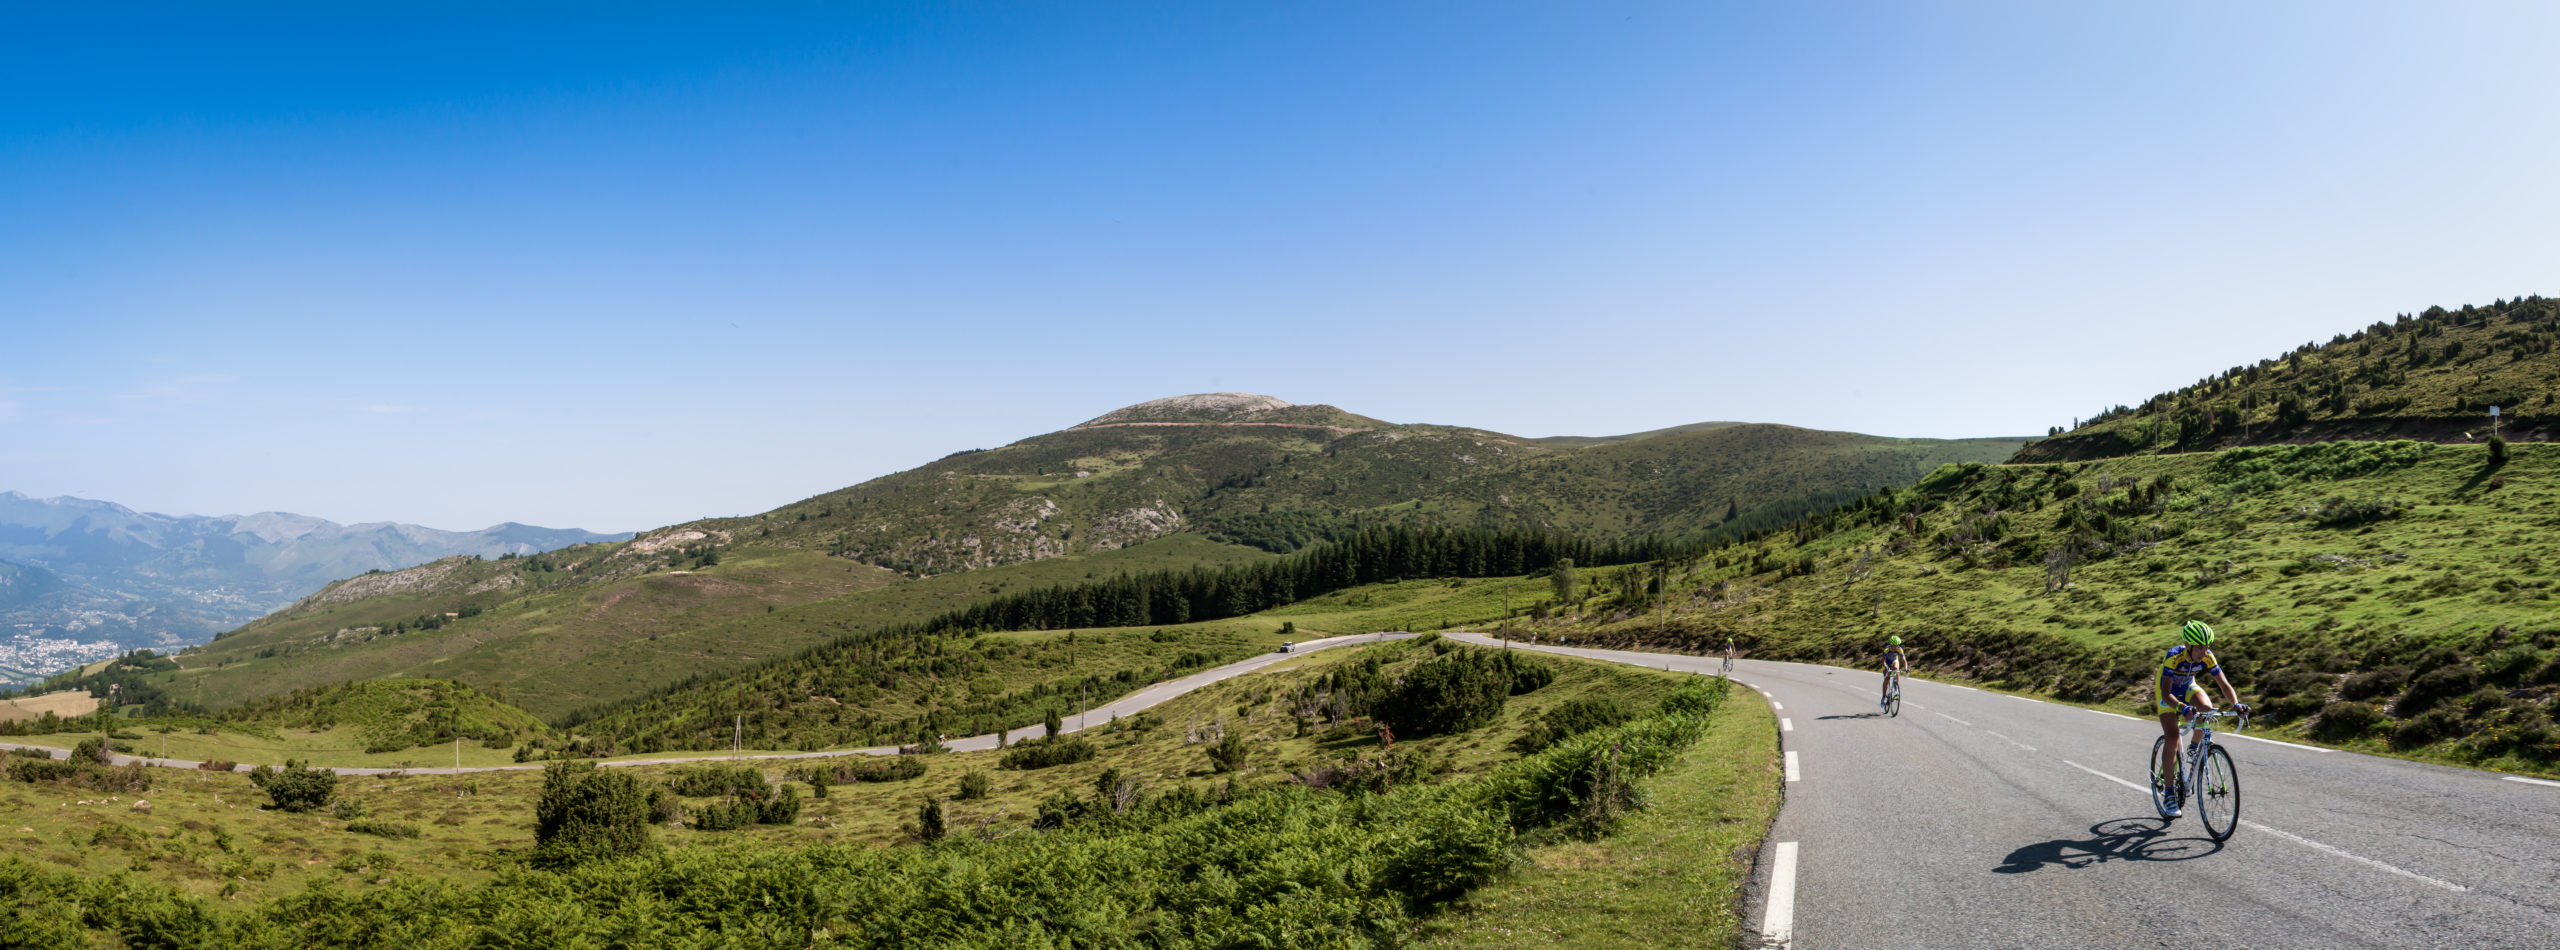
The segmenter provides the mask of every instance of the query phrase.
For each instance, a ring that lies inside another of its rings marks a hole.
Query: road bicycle
[[[1881,703],[1884,715],[1888,717],[1897,717],[1901,706],[1901,687],[1902,675],[1897,671],[1887,671],[1884,697]]]
[[[1720,672],[1720,675],[1730,677],[1734,664],[1734,658],[1729,652],[1723,659]]]
[[[2161,772],[2160,762],[2168,737],[2157,737],[2149,760],[2155,809],[2164,821],[2175,820],[2169,805],[2171,795],[2183,792],[2184,805],[2192,807],[2214,842],[2226,841],[2236,830],[2241,806],[2241,788],[2234,762],[2226,750],[2214,742],[2213,722],[2232,719],[2232,731],[2244,731],[2249,717],[2247,707],[2198,713],[2186,706],[2186,734],[2175,788]]]

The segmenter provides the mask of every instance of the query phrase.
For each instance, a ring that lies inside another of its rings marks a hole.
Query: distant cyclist
[[[1891,636],[1882,656],[1884,679],[1880,685],[1879,708],[1885,707],[1890,692],[1893,679],[1907,669],[1906,659],[1899,636]]]
[[[1729,636],[1724,646],[1725,667],[1729,670],[1737,654],[1736,640]]]
[[[2155,707],[2165,738],[2159,772],[2164,781],[2176,782],[2181,741],[2178,725],[2182,715],[2195,707],[2210,711],[2217,708],[2212,696],[2199,681],[2200,676],[2211,674],[2227,696],[2236,700],[2237,694],[2209,647],[2216,637],[2211,627],[2200,621],[2190,620],[2180,629],[2181,644],[2168,648],[2164,664],[2155,679]],[[2173,786],[2163,793],[2170,817],[2181,815],[2183,789]]]

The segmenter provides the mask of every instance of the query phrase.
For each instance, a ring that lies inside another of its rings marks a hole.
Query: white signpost
[[[2500,415],[2500,408],[2494,405],[2489,407],[2488,412],[2492,422],[2492,439],[2497,438],[2497,432]]]

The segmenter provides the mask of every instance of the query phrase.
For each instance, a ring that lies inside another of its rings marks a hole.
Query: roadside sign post
[[[2492,439],[2498,438],[2498,430],[2500,418],[2500,407],[2494,405],[2489,407],[2488,411],[2492,425]]]

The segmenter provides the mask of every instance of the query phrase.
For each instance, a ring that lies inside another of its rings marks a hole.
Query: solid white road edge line
[[[1964,720],[1942,713],[1933,713],[1933,714],[1949,720],[1958,724],[1969,728],[1973,727],[1973,724]]]
[[[1781,732],[1790,732],[1794,731],[1792,725],[1791,718],[1781,718]]]
[[[1790,782],[1795,782],[1800,780],[1798,753],[1793,750],[1787,750],[1783,754],[1785,781]]]
[[[2106,716],[2138,722],[2145,721],[2137,717],[2130,716],[2099,710],[2084,708],[2084,711]]]
[[[1762,931],[1767,946],[1784,947],[1791,941],[1798,848],[1798,842],[1781,842],[1776,844],[1775,856],[1772,865],[1771,880]]]
[[[2244,819],[2239,823],[2252,829],[2290,841],[2315,850],[2457,893],[2469,891],[2467,887],[2426,876],[2252,821]],[[2068,765],[2147,795],[2152,791],[2143,786],[2068,760],[2062,760]]]
[[[2235,733],[2217,733],[2217,738],[2234,738],[2277,745],[2302,750],[2323,753],[2332,753],[2338,751],[2333,749],[2309,746]]]
[[[2560,787],[2560,782],[2516,776],[2505,776],[2504,780],[2528,784],[2555,787]]]

